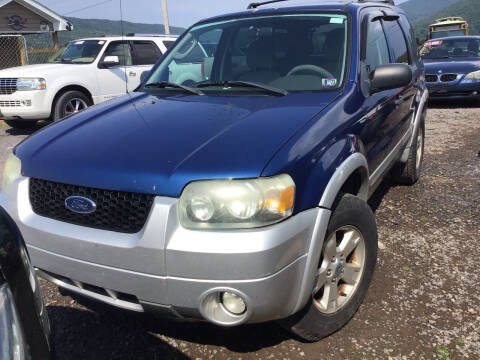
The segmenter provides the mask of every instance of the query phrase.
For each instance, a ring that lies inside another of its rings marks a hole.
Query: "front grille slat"
[[[29,195],[32,208],[36,214],[56,220],[97,229],[126,233],[139,233],[144,227],[153,205],[154,196],[152,195],[97,189],[53,182],[31,178],[29,188]],[[97,207],[95,212],[88,214],[81,214],[75,213],[66,208],[65,203],[66,198],[72,196],[83,196],[95,202]]]
[[[440,77],[440,78],[442,82],[451,82],[456,80],[457,78],[457,74],[445,74]]]
[[[17,78],[0,78],[0,95],[9,95],[15,93],[17,90]]]

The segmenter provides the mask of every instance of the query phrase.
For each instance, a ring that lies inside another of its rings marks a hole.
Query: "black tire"
[[[406,185],[414,185],[419,180],[421,176],[423,163],[425,142],[425,124],[426,110],[424,110],[419,128],[413,135],[413,140],[411,145],[407,162],[395,165],[392,171],[392,177],[395,182]],[[419,163],[417,161],[417,156],[419,150],[421,151]],[[421,143],[419,148],[419,138],[421,138]]]
[[[347,302],[337,311],[333,313],[322,313],[314,303],[313,294],[307,305],[303,310],[287,319],[280,321],[281,325],[291,332],[305,341],[312,342],[318,341],[327,336],[337,331],[347,324],[354,315],[365,298],[369,286],[372,279],[377,259],[378,245],[377,228],[375,219],[371,209],[366,202],[357,197],[349,194],[342,196],[333,213],[329,223],[325,242],[329,239],[331,235],[336,233],[338,229],[344,228],[345,226],[354,227],[360,232],[363,237],[365,246],[365,258],[363,272],[358,281],[358,285]],[[323,263],[323,256],[322,254],[319,264]]]
[[[37,123],[37,121],[35,120],[5,120],[5,123],[11,127],[12,128],[22,130],[30,129],[34,127]]]
[[[54,121],[57,121],[71,114],[67,110],[67,105],[73,101],[78,100],[81,105],[80,111],[92,105],[92,102],[87,95],[80,91],[73,90],[71,91],[67,91],[59,96],[55,102],[53,108],[52,117],[50,118]]]

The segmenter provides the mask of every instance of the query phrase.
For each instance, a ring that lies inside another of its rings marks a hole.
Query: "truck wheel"
[[[425,126],[424,116],[422,116],[422,121],[416,133],[413,135],[414,137],[411,145],[407,162],[402,164],[398,164],[393,168],[392,175],[393,179],[398,183],[408,185],[413,185],[420,179],[423,162],[424,154]]]
[[[75,91],[68,91],[62,94],[56,101],[54,105],[53,117],[53,121],[57,121],[65,117],[79,112],[87,108],[92,105],[91,100],[82,92],[73,90]]]
[[[35,120],[26,120],[28,121],[22,120],[5,120],[5,123],[11,127],[11,128],[23,130],[26,129],[30,129],[34,127],[37,123],[37,121]]]
[[[321,255],[317,274],[311,298],[304,310],[281,322],[283,326],[304,340],[312,342],[318,341],[342,328],[355,314],[365,297],[374,272],[377,256],[378,243],[376,222],[372,211],[366,202],[355,196],[348,194],[342,197],[333,213],[328,226],[326,238]]]

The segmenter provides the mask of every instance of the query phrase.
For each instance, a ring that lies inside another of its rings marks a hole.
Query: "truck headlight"
[[[46,80],[42,78],[21,78],[17,79],[17,90],[20,91],[43,90],[47,89],[46,88]]]
[[[2,184],[2,188],[6,193],[10,193],[12,185],[16,179],[18,179],[21,175],[21,163],[20,159],[16,157],[12,152],[7,159],[4,169],[3,173]]]
[[[466,82],[473,82],[480,81],[480,71],[475,71],[470,73],[465,76],[464,81],[466,80]]]
[[[267,226],[281,221],[291,216],[293,212],[295,193],[295,184],[289,175],[283,174],[275,177],[240,180],[210,180],[193,182],[186,186],[179,201],[179,218],[181,225],[188,229],[203,230],[234,229],[243,229]]]

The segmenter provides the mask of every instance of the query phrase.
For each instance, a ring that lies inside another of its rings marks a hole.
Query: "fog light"
[[[239,315],[243,314],[246,310],[246,306],[244,300],[239,296],[233,293],[228,292],[224,292],[221,297],[221,299],[222,303],[226,310],[230,312],[235,315]]]

